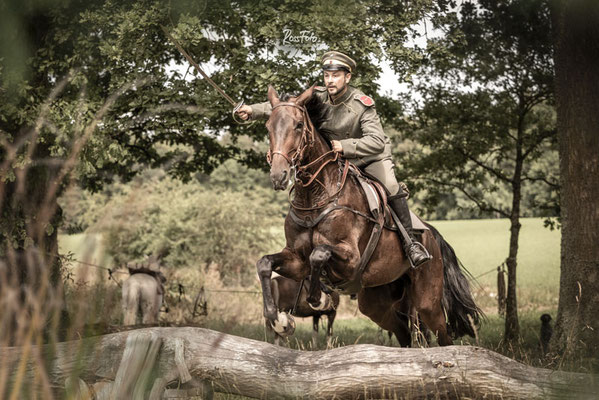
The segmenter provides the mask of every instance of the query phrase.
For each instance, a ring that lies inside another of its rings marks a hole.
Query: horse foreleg
[[[312,348],[316,350],[318,343],[318,334],[319,328],[320,314],[315,314],[317,315],[313,315],[313,321],[312,342]]]
[[[257,272],[261,285],[263,297],[263,316],[272,321],[276,320],[278,311],[274,301],[271,286],[271,278],[273,270],[275,270],[284,276],[299,281],[305,277],[302,274],[303,264],[301,260],[296,254],[285,248],[282,252],[270,255],[263,256],[256,264]]]
[[[333,330],[333,325],[336,315],[336,310],[333,310],[327,314],[327,333],[326,337],[327,341],[327,348],[330,348],[332,345],[332,341],[331,343]]]
[[[310,288],[309,295],[307,299],[309,304],[314,310],[321,311],[327,310],[332,305],[332,300],[330,296],[323,292],[321,290],[320,278],[323,266],[330,260],[333,255],[333,250],[331,246],[327,245],[319,245],[313,249],[309,259],[311,268]]]

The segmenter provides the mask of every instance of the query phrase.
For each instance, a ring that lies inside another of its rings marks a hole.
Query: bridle
[[[275,155],[280,155],[288,162],[292,169],[296,169],[298,167],[297,162],[302,160],[306,150],[314,144],[314,127],[308,115],[306,107],[290,102],[280,102],[272,108],[273,112],[277,107],[293,107],[298,109],[302,112],[303,124],[303,128],[300,140],[300,143],[296,149],[292,149],[286,154],[280,151],[273,151],[269,150],[267,153],[267,161],[269,165],[272,165],[272,160]],[[293,152],[293,156],[289,155]]]
[[[343,188],[347,175],[350,163],[346,160],[343,172],[337,185],[337,191],[326,199],[320,202],[313,207],[302,208],[294,204],[291,200],[291,194],[296,185],[300,185],[304,188],[309,187],[312,183],[317,182],[326,190],[326,186],[317,178],[327,164],[339,161],[339,153],[332,150],[324,153],[316,159],[304,165],[298,164],[302,161],[307,150],[312,147],[315,141],[315,129],[309,117],[306,107],[290,102],[280,102],[272,108],[273,112],[277,107],[293,107],[298,109],[302,112],[303,122],[303,128],[299,144],[297,148],[291,150],[286,154],[280,151],[267,151],[267,163],[272,166],[272,160],[275,155],[280,155],[287,161],[294,172],[294,184],[288,193],[290,205],[297,210],[308,211],[320,209],[327,204],[340,193]],[[315,173],[310,173],[308,169],[318,164],[321,163]],[[302,181],[301,176],[305,176],[309,177],[307,182]]]

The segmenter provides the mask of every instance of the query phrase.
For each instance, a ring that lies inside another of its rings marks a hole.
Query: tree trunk
[[[5,83],[10,89],[6,94],[14,94],[9,103],[20,113],[4,115],[0,119],[2,142],[0,146],[0,311],[0,343],[16,343],[27,342],[25,331],[34,338],[66,328],[68,319],[64,302],[57,233],[62,216],[57,201],[63,182],[57,182],[58,171],[62,168],[64,160],[56,156],[54,146],[58,144],[42,127],[47,121],[48,111],[42,104],[41,98],[53,92],[56,76],[48,76],[32,56],[48,44],[48,39],[56,33],[52,24],[53,16],[43,7],[31,6],[14,15],[18,21],[14,32],[15,48],[29,49],[23,52],[22,78],[16,69],[8,68]],[[27,87],[33,88],[24,92],[19,91],[11,92],[17,87]],[[56,97],[47,97],[46,101],[49,105]],[[52,186],[58,190],[51,191]]]
[[[508,281],[506,302],[505,325],[505,332],[504,337],[506,341],[518,340],[520,334],[519,329],[517,294],[517,257],[519,246],[519,236],[521,225],[519,221],[520,217],[521,196],[522,184],[522,172],[524,160],[522,155],[523,137],[523,118],[520,118],[518,129],[516,148],[516,156],[514,172],[512,179],[512,203],[510,219],[510,236],[509,255],[506,261],[507,267]]]
[[[597,376],[541,369],[527,366],[483,348],[460,346],[412,349],[393,348],[370,345],[353,345],[325,351],[299,351],[200,328],[147,328],[135,331],[122,332],[79,341],[59,343],[54,346],[54,359],[45,365],[52,365],[52,370],[42,371],[36,356],[49,353],[46,347],[0,349],[3,355],[0,361],[0,394],[9,395],[9,391],[1,387],[2,381],[14,383],[19,371],[19,362],[27,351],[29,356],[22,369],[21,382],[28,382],[20,390],[21,397],[32,396],[34,391],[40,392],[40,377],[46,377],[49,388],[55,393],[61,391],[68,376],[75,383],[78,377],[98,391],[110,392],[123,387],[124,378],[129,389],[158,398],[168,381],[179,387],[179,382],[209,380],[216,391],[258,398],[333,398],[342,399],[365,398],[458,398],[513,399],[589,398],[599,395]],[[138,366],[149,357],[145,354],[152,354],[151,371]],[[150,351],[154,345],[160,343],[160,350]],[[143,389],[139,382],[147,382]]]
[[[505,325],[505,334],[504,336],[507,341],[517,340],[519,336],[519,324],[517,302],[517,260],[519,233],[521,226],[519,219],[519,210],[517,214],[513,211],[510,221],[510,240],[509,255],[506,261],[507,267],[508,282],[506,302]],[[514,191],[514,198],[517,196]]]
[[[555,50],[555,74],[561,181],[561,206],[562,228],[560,289],[558,313],[552,346],[554,350],[568,355],[579,354],[599,360],[599,325],[597,316],[599,312],[599,3],[595,0],[559,0],[554,3],[553,13]]]
[[[37,161],[49,158],[51,153],[41,145],[37,145],[31,164],[21,168],[15,168],[15,182],[0,182],[0,237],[2,241],[0,253],[0,304],[2,311],[2,324],[0,328],[0,343],[20,344],[25,337],[23,333],[31,329],[33,337],[56,330],[56,326],[66,328],[68,318],[66,314],[58,254],[58,229],[61,219],[61,210],[58,205],[56,196],[46,196],[52,181],[56,175],[56,171]],[[21,317],[29,314],[29,318]]]

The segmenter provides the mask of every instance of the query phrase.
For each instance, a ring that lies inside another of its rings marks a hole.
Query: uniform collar
[[[333,100],[332,96],[329,95],[329,99],[332,105],[337,105],[341,104],[345,102],[352,96],[353,92],[353,88],[349,86],[348,85],[346,90],[340,97],[336,98]]]

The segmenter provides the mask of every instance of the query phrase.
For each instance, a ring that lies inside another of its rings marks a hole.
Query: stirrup
[[[424,263],[432,259],[433,258],[423,244],[417,241],[412,241],[411,245],[409,246],[412,251],[408,251],[408,258],[410,262],[412,268],[415,269],[417,268]],[[419,262],[416,263],[412,258],[412,257],[414,250],[418,251],[419,248],[424,255],[425,256],[421,258]],[[414,247],[417,247],[418,249],[414,249]]]

